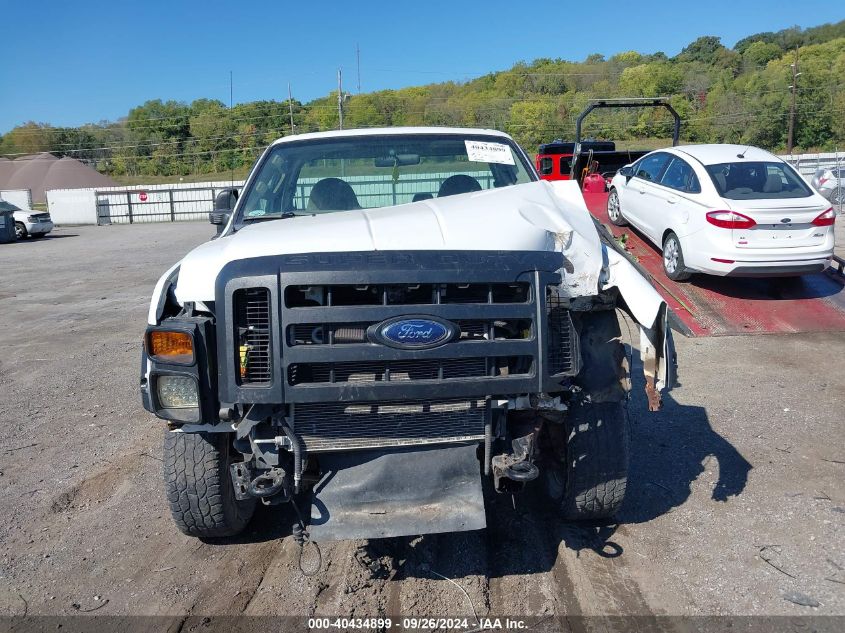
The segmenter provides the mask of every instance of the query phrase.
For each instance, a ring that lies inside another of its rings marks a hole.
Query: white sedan
[[[792,276],[822,271],[833,255],[835,213],[829,202],[811,188],[791,166],[773,154],[758,148],[740,145],[710,144],[674,147],[649,153],[633,164],[622,168],[612,179],[607,207],[609,219],[618,226],[630,224],[663,250],[664,271],[671,280],[685,280],[694,272],[723,276]]]
[[[36,211],[29,209],[22,209],[7,201],[0,200],[0,211],[12,211],[14,219],[16,239],[21,240],[29,236],[36,238],[42,237],[54,229],[54,225],[49,213]]]

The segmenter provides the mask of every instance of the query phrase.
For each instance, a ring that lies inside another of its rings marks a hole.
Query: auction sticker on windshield
[[[492,163],[514,165],[515,163],[510,147],[506,144],[480,141],[466,140],[465,144],[469,161],[477,162]]]

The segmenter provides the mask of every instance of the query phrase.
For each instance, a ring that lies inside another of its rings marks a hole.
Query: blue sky
[[[130,108],[152,98],[190,101],[201,96],[229,101],[229,70],[234,74],[234,101],[287,98],[287,83],[291,81],[294,97],[305,102],[336,88],[336,68],[343,68],[345,90],[356,91],[356,44],[360,46],[362,91],[469,78],[511,66],[515,61],[546,57],[581,60],[594,51],[608,56],[624,50],[663,51],[671,56],[699,35],[719,35],[728,47],[746,35],[798,25],[804,27],[845,18],[845,10],[829,0],[745,0],[671,3],[665,0],[579,2],[498,0],[471,2],[429,0],[284,2],[159,1],[127,2],[0,0],[0,15],[4,24],[0,80],[0,134],[29,119],[56,125],[76,125],[124,116]]]

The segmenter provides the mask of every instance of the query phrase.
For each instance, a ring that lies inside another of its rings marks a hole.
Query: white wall
[[[31,209],[31,191],[28,189],[19,189],[17,190],[0,190],[0,199],[4,200],[22,209]]]
[[[78,189],[50,190],[46,192],[48,207],[54,222],[69,224],[98,224],[98,203],[100,207],[99,215],[103,216],[104,223],[128,223],[128,217],[111,217],[128,215],[127,192],[131,201],[136,222],[170,221],[170,195],[168,190],[179,190],[172,193],[177,220],[207,220],[207,213],[213,209],[211,194],[230,186],[241,187],[244,181],[210,181],[197,183],[175,183]],[[140,198],[140,192],[146,192],[147,201],[142,202]]]
[[[95,189],[66,189],[64,190],[50,190],[46,192],[48,209],[54,224],[97,224],[97,211]]]

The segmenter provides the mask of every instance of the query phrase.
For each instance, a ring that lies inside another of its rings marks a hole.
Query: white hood
[[[340,252],[397,250],[562,251],[572,265],[564,275],[564,293],[573,296],[596,294],[602,263],[602,250],[598,235],[577,186],[541,181],[526,184],[389,207],[341,212],[260,222],[197,247],[181,261],[175,297],[180,303],[213,301],[216,277],[224,265],[235,260],[265,256],[315,252]]]
[[[231,261],[266,256],[318,252],[433,250],[508,251],[559,251],[565,256],[559,293],[568,297],[589,297],[616,286],[641,328],[641,351],[648,384],[656,383],[649,395],[650,403],[661,388],[674,385],[672,344],[663,299],[627,259],[602,244],[576,181],[538,182],[378,209],[359,210],[260,222],[199,246],[164,274],[156,287],[148,316],[149,324],[159,324],[168,294],[175,284],[175,297],[180,304],[190,301],[202,304],[215,298],[215,281],[222,268]]]

